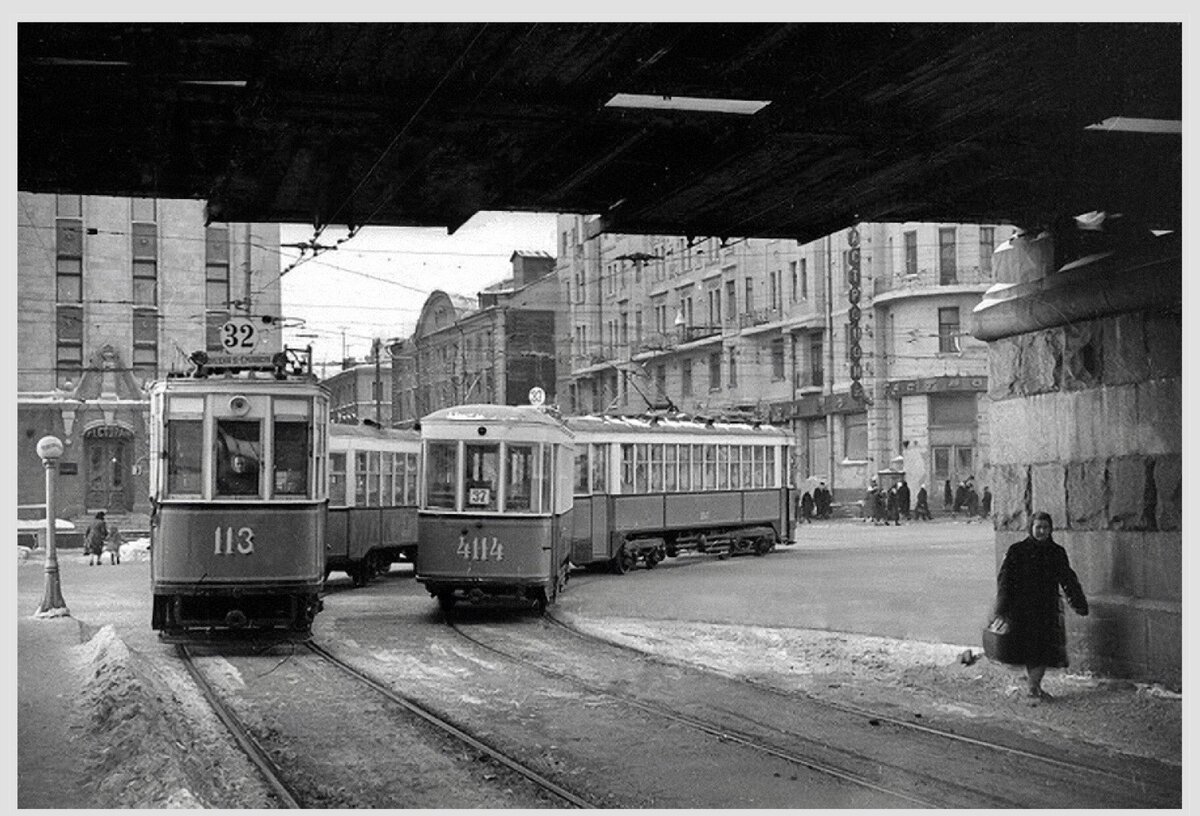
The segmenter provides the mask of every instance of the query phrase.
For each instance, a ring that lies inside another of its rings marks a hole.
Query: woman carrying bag
[[[1026,666],[1029,698],[1052,699],[1040,686],[1047,667],[1064,668],[1068,666],[1064,614],[1059,590],[1060,586],[1071,608],[1082,616],[1088,615],[1088,604],[1077,576],[1070,566],[1066,550],[1052,540],[1052,519],[1048,513],[1038,512],[1031,517],[1030,536],[1008,548],[997,579],[997,595],[992,624],[984,633],[985,651],[991,658],[1010,665]]]

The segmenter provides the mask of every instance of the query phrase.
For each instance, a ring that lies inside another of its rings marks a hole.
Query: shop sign
[[[987,376],[964,377],[956,376],[940,376],[935,377],[889,382],[885,385],[885,394],[890,397],[945,392],[974,392],[987,391]]]

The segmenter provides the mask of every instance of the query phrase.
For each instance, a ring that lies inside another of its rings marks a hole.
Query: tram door
[[[108,434],[85,437],[87,472],[87,507],[118,511],[128,511],[132,509],[129,487],[130,455],[133,441],[131,435],[113,434],[114,428],[97,429]]]

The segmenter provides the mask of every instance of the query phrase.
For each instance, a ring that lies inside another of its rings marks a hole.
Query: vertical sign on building
[[[859,402],[868,402],[861,382],[862,374],[862,350],[861,346],[862,330],[860,325],[861,311],[859,304],[861,297],[861,263],[860,234],[856,227],[851,227],[846,234],[850,248],[847,254],[847,275],[849,307],[848,316],[848,334],[847,339],[851,382],[850,393],[853,399]]]

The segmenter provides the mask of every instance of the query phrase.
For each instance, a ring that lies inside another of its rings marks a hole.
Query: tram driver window
[[[505,511],[528,511],[532,509],[533,473],[535,461],[534,456],[534,447],[530,445],[509,445],[507,449],[506,488]]]
[[[305,496],[307,492],[309,452],[309,427],[306,421],[281,421],[277,419],[274,425],[274,495]]]
[[[497,507],[497,495],[499,463],[499,445],[495,443],[468,443],[465,447],[466,465],[465,472],[466,486],[464,510],[496,511]]]
[[[203,438],[203,425],[201,420],[169,420],[167,430],[166,492],[169,496],[186,495],[196,495],[201,494]]]
[[[430,442],[427,448],[426,471],[426,493],[425,506],[432,508],[456,509],[457,443],[446,443]]]
[[[260,495],[259,478],[261,455],[261,430],[259,421],[231,420],[217,420],[216,485],[217,496],[256,496]]]

